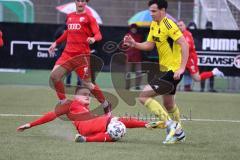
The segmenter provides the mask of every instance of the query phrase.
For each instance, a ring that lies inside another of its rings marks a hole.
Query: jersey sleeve
[[[153,37],[153,29],[154,31],[153,21],[150,26],[150,29],[147,39],[148,42],[154,42]]]
[[[56,40],[56,43],[59,44],[67,40],[67,36],[68,32],[66,29],[63,34]]]
[[[102,37],[99,27],[95,18],[91,17],[90,20],[90,25],[92,32],[94,36],[94,38],[96,41],[100,41],[102,38]]]
[[[167,29],[170,29],[168,30],[169,36],[170,37],[175,41],[178,40],[182,35],[183,37],[183,35],[179,28],[178,27],[172,20],[168,19],[168,23],[170,24],[167,24],[171,26]]]
[[[189,50],[193,50],[194,48],[194,41],[192,36],[190,32],[189,34],[186,34],[185,38],[189,46]]]

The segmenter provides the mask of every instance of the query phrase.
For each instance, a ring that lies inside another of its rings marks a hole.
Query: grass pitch
[[[126,135],[121,141],[114,143],[74,143],[73,139],[76,132],[75,129],[70,122],[58,119],[48,124],[33,128],[22,133],[17,133],[15,128],[20,125],[38,118],[31,115],[40,115],[53,109],[56,102],[55,92],[47,86],[25,85],[9,85],[5,83],[0,86],[0,160],[46,160],[50,159],[57,160],[86,160],[95,159],[104,160],[109,159],[146,160],[150,159],[171,160],[204,160],[235,160],[240,158],[240,141],[239,137],[240,127],[240,110],[239,106],[240,102],[240,94],[204,93],[195,92],[191,93],[178,92],[177,96],[177,102],[181,108],[181,111],[184,117],[192,118],[192,121],[183,121],[184,128],[188,137],[183,144],[169,145],[163,145],[162,142],[165,137],[165,130],[128,129]],[[114,111],[114,115],[125,115],[125,113],[133,115],[139,113],[144,116],[149,115],[148,111],[144,107],[138,103],[134,106],[129,106],[120,98],[118,106]],[[106,88],[104,90],[112,93],[117,96],[116,92],[112,89]]]

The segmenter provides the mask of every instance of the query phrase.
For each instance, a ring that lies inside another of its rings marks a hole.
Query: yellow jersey
[[[160,22],[152,21],[150,28],[150,30],[148,36],[147,41],[151,42],[155,42],[157,49],[159,57],[160,72],[161,71],[168,71],[172,70],[174,72],[180,68],[181,62],[181,47],[176,42],[182,35],[183,37],[182,33],[178,27],[172,20],[165,17]]]

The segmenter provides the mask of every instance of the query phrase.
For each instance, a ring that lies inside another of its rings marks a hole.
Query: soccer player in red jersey
[[[90,15],[86,13],[85,8],[86,5],[89,0],[75,0],[76,8],[76,12],[71,13],[67,15],[66,24],[67,28],[61,36],[50,46],[49,50],[50,56],[54,56],[54,51],[57,45],[65,41],[66,41],[66,45],[64,50],[61,56],[56,62],[51,74],[50,78],[53,83],[59,99],[61,104],[67,101],[65,94],[64,84],[62,78],[69,72],[73,71],[74,69],[78,76],[83,80],[82,83],[90,89],[92,94],[97,98],[99,102],[103,104],[105,112],[110,112],[111,107],[110,103],[106,101],[104,96],[98,85],[91,83],[90,64],[90,49],[89,45],[101,40],[102,36],[95,18]]]
[[[26,129],[52,121],[58,117],[65,114],[72,122],[79,134],[77,134],[76,142],[110,142],[114,141],[107,132],[107,127],[111,120],[116,120],[116,117],[110,117],[106,115],[99,116],[94,114],[89,111],[90,97],[90,91],[86,88],[78,87],[76,90],[75,96],[73,100],[61,105],[61,107],[57,107],[55,111],[49,112],[44,115],[38,119],[34,121],[21,126],[17,128],[17,131],[23,131]],[[141,128],[145,127],[146,123],[145,121],[141,121],[133,118],[118,118],[118,121],[121,121],[128,128]]]
[[[223,77],[225,75],[217,68],[215,68],[211,71],[199,73],[198,63],[198,59],[197,54],[195,48],[194,40],[190,31],[187,30],[185,23],[181,20],[177,23],[185,38],[189,45],[189,57],[187,63],[186,68],[190,73],[193,80],[198,82],[202,80],[204,80],[210,78],[214,76],[219,76]]]
[[[0,46],[1,48],[4,44],[2,36],[2,31],[0,29]]]

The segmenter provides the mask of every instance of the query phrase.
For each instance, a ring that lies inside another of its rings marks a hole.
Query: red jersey
[[[189,59],[195,57],[193,58],[197,57],[197,54],[195,48],[194,40],[192,35],[190,31],[187,30],[183,31],[183,35],[185,38],[189,45],[189,57],[188,61]]]
[[[0,47],[4,46],[3,45],[2,32],[0,30]]]
[[[190,74],[194,74],[198,72],[199,72],[198,63],[198,59],[197,54],[195,48],[194,40],[190,31],[186,30],[184,31],[183,32],[183,36],[184,36],[186,40],[189,45],[189,55],[188,60],[186,66],[187,69],[189,70]]]
[[[110,120],[110,117],[105,115],[101,116],[96,116],[90,113],[89,110],[88,105],[87,107],[82,105],[81,103],[75,100],[70,104],[70,111],[67,115],[70,120],[72,120],[72,122],[80,134],[84,136],[93,135],[91,134],[102,132],[106,132],[107,126]],[[74,114],[76,119],[74,121]],[[93,117],[91,118],[89,120],[89,117]]]
[[[71,56],[75,56],[81,54],[90,54],[90,49],[88,41],[87,43],[87,38],[92,37],[97,41],[101,40],[102,36],[100,32],[99,27],[97,23],[95,18],[90,15],[86,13],[80,13],[74,12],[69,14],[68,13],[66,20],[67,29],[63,34],[63,35],[59,37],[56,41],[57,44],[62,43],[60,42],[66,41],[66,45],[64,51],[65,52],[69,54]]]

